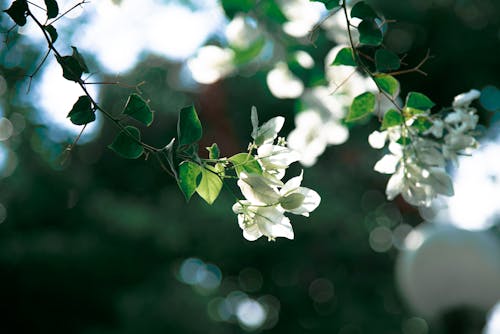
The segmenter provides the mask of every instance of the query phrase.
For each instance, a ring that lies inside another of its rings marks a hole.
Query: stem
[[[86,83],[82,79],[78,79],[77,83],[86,95],[90,100],[95,109],[98,110],[114,123],[114,125],[124,132],[133,140],[140,145],[146,150],[153,153],[161,151],[161,149],[151,146],[137,139],[128,132],[125,126],[120,123],[115,117],[100,106],[90,94],[86,87]],[[44,26],[32,13],[28,8],[27,16],[31,17],[43,33],[50,51],[52,51],[57,58],[62,58],[62,56],[58,50],[56,49],[49,36],[47,32],[45,31]],[[80,5],[86,2],[82,0],[82,2],[74,6],[69,10],[66,13]]]

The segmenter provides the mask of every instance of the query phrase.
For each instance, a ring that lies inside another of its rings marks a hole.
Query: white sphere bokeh
[[[450,225],[434,224],[427,223],[419,226],[409,233],[405,240],[405,246],[398,256],[396,263],[396,279],[401,293],[409,305],[416,313],[428,318],[436,317],[449,310],[459,307],[470,307],[486,311],[490,309],[500,298],[500,242],[492,235],[487,232],[461,230]]]

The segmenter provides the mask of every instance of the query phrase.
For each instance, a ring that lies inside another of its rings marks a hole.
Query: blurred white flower
[[[283,24],[283,28],[284,32],[293,37],[301,38],[307,36],[316,23],[320,20],[322,15],[325,11],[324,6],[320,3],[307,0],[279,0],[278,2],[285,16],[287,17],[288,21]]]
[[[305,51],[301,50],[295,52],[293,56],[298,61],[299,65],[306,69],[310,69],[313,68],[315,63],[313,58],[310,55],[310,54]]]
[[[327,38],[339,44],[350,44],[349,37],[346,30],[347,25],[343,10],[340,10],[324,21],[321,26],[325,31]],[[359,33],[357,29],[351,29],[351,34],[355,45],[358,44],[359,38]],[[350,22],[355,26],[358,26],[362,19],[356,18],[350,18]],[[350,12],[352,7],[348,5],[347,8],[348,12]]]
[[[358,95],[367,91],[377,92],[378,90],[372,79],[363,76],[355,69],[357,67],[340,65],[338,66],[331,66],[339,51],[348,45],[339,45],[330,50],[325,59],[325,75],[329,85],[330,93],[335,93],[344,95],[346,99],[345,105],[350,105],[352,99]]]
[[[273,95],[278,98],[282,99],[291,98],[296,98],[300,96],[304,90],[304,86],[301,80],[292,73],[284,62],[278,62],[272,70],[268,72],[266,80],[268,87]]]
[[[296,115],[295,120],[296,128],[291,131],[287,139],[288,146],[294,150],[300,153],[300,160],[301,164],[308,167],[314,165],[319,157],[324,151],[328,145],[336,145],[341,144],[348,139],[349,133],[346,127],[342,125],[338,121],[333,118],[325,121],[317,111],[312,109],[303,111]]]
[[[200,48],[196,56],[188,60],[187,65],[192,75],[193,79],[202,84],[211,84],[228,75],[234,71],[234,67],[233,63],[234,57],[234,52],[230,49],[223,48],[213,45],[209,45]]]
[[[225,32],[229,45],[235,48],[244,50],[250,47],[260,38],[262,38],[262,34],[261,30],[257,27],[257,22],[248,16],[247,15],[237,14],[227,26]]]

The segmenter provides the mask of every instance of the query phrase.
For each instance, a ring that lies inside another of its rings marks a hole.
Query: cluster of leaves
[[[63,77],[80,85],[84,94],[77,99],[67,116],[73,124],[84,126],[96,120],[96,112],[100,111],[116,125],[119,131],[109,148],[123,158],[134,159],[151,154],[155,156],[163,169],[174,177],[188,201],[196,192],[210,205],[217,199],[226,178],[239,178],[241,172],[252,174],[262,174],[263,170],[258,160],[252,155],[252,151],[240,153],[228,158],[221,158],[217,144],[208,147],[208,159],[202,159],[198,154],[198,143],[202,137],[202,126],[194,106],[183,108],[179,114],[176,138],[163,148],[157,148],[142,142],[140,129],[125,122],[131,119],[149,127],[153,122],[154,114],[146,100],[136,93],[130,95],[119,116],[112,115],[102,108],[88,93],[85,80],[82,76],[90,71],[83,57],[75,46],[71,55],[61,55],[54,46],[59,34],[53,24],[61,17],[57,0],[45,0],[47,20],[43,24],[30,12],[30,3],[26,0],[16,0],[5,11],[18,26],[26,25],[28,18],[32,18],[41,30],[47,42],[48,48],[47,56],[51,51],[63,70]],[[417,117],[431,109],[435,104],[424,94],[417,92],[409,92],[402,107],[397,101],[401,86],[395,76],[399,74],[414,72],[424,73],[419,69],[428,58],[428,54],[416,67],[401,69],[403,64],[399,55],[385,48],[383,44],[387,21],[364,1],[356,2],[348,15],[346,1],[330,0],[316,0],[325,4],[326,8],[333,12],[342,9],[345,14],[350,45],[339,51],[331,66],[355,66],[372,78],[379,91],[378,95],[372,92],[365,92],[357,96],[353,100],[346,118],[346,122],[355,122],[375,113],[380,95],[385,96],[394,106],[384,113],[381,123],[382,130],[397,126],[407,126],[408,119],[416,119],[411,125],[422,134],[433,125],[424,117]],[[238,1],[234,0],[223,0],[222,5],[228,17],[232,18],[239,13],[259,13],[270,17],[280,25],[287,20],[276,1],[260,2],[253,0]],[[257,57],[266,43],[265,36],[254,39],[253,44],[242,49],[235,45],[231,47],[237,56],[235,60],[235,64],[243,64]],[[500,109],[498,103],[500,92],[496,87],[490,86],[485,88],[480,101],[487,110],[496,111]],[[359,19],[360,22],[356,28],[359,34],[359,41],[354,41],[351,19]],[[402,138],[405,144],[408,138]]]

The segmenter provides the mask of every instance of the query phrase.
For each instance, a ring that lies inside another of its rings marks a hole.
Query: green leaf
[[[374,111],[376,100],[376,98],[374,94],[370,92],[366,92],[355,97],[350,107],[350,109],[346,119],[347,122],[355,121],[363,118],[367,116]]]
[[[384,49],[380,49],[376,51],[375,58],[375,62],[377,71],[382,72],[387,72],[396,70],[400,68],[400,60],[398,56],[394,53],[388,50]]]
[[[353,7],[351,11],[351,18],[359,18],[363,20],[373,20],[377,18],[378,18],[378,16],[371,6],[362,1],[357,3],[353,6]]]
[[[242,65],[247,63],[253,60],[261,53],[264,48],[266,44],[266,39],[263,35],[262,37],[258,38],[250,45],[246,49],[238,48],[233,45],[230,45],[235,52],[235,56],[233,60],[235,65]]]
[[[202,136],[202,127],[194,106],[189,106],[181,109],[179,116],[177,130],[179,141],[179,145],[188,145],[196,142],[200,140]]]
[[[242,171],[248,174],[255,174],[262,175],[262,168],[258,161],[250,154],[246,153],[239,153],[227,159],[233,164],[238,177]]]
[[[412,109],[416,109],[421,111],[425,111],[431,109],[434,105],[435,107],[435,103],[431,101],[428,97],[421,93],[415,92],[410,92],[407,97],[406,102],[406,107]]]
[[[214,167],[207,165],[206,167],[201,169],[201,179],[196,191],[207,203],[211,205],[215,201],[219,194],[222,188],[223,184],[221,177],[217,174],[223,172],[219,167]]]
[[[83,59],[79,53],[76,47],[72,47],[73,49],[73,54],[70,56],[64,56],[60,57],[56,56],[56,58],[63,70],[63,77],[68,80],[78,82],[81,78],[82,74],[89,71]]]
[[[85,95],[79,97],[77,101],[73,106],[67,117],[69,117],[72,123],[76,125],[83,125],[92,122],[96,119],[94,109],[93,111],[91,99]]]
[[[248,12],[253,9],[256,4],[256,0],[222,0],[221,3],[225,13],[231,19],[239,12],[247,13]]]
[[[381,129],[384,130],[391,127],[396,126],[403,124],[404,120],[404,119],[400,112],[396,110],[392,109],[389,109],[384,115],[384,117],[382,123]]]
[[[80,65],[84,73],[88,73],[90,72],[83,58],[76,47],[72,46],[73,52],[72,57],[75,58]]]
[[[17,0],[12,3],[12,5],[6,10],[4,10],[12,19],[16,24],[20,26],[24,26],[27,22],[26,16],[27,16],[28,9],[28,5],[26,0]]]
[[[397,79],[390,75],[378,75],[374,77],[374,80],[379,88],[383,91],[389,94],[390,96],[395,97],[399,94],[400,90],[400,85]]]
[[[138,143],[141,137],[139,129],[133,126],[126,126],[117,136],[113,142],[113,143],[108,146],[112,150],[119,155],[124,158],[131,159],[136,159],[140,157],[144,152],[143,146]]]
[[[196,189],[200,183],[202,172],[202,167],[192,162],[188,161],[184,161],[179,167],[179,175],[178,184],[186,199],[187,202],[196,191]]]
[[[48,32],[52,42],[53,43],[57,40],[58,36],[57,30],[51,25],[46,25],[48,26],[44,26],[44,29]]]
[[[358,29],[360,35],[359,39],[360,43],[371,46],[379,46],[383,40],[383,36],[381,31],[377,24],[373,21],[365,20],[359,24]]]
[[[417,117],[411,126],[416,129],[421,133],[424,132],[432,127],[432,122],[431,122],[426,118],[428,117]]]
[[[484,88],[483,88],[481,92],[480,99],[479,99],[481,104],[486,110],[495,112],[496,111],[500,111],[500,91],[497,87],[489,85]]]
[[[266,17],[279,24],[282,24],[288,21],[287,17],[284,14],[280,7],[276,2],[277,1],[264,1],[260,3],[259,2],[260,9],[265,16]]]
[[[357,65],[354,58],[353,49],[349,47],[344,47],[346,48],[342,48],[337,54],[336,57],[331,65],[333,66],[338,65],[355,66]]]
[[[142,97],[136,94],[131,94],[128,99],[124,109],[122,113],[129,116],[148,126],[153,122],[153,113],[147,103],[142,98]]]
[[[339,6],[339,1],[337,0],[309,0],[312,2],[321,2],[325,4],[326,9],[331,10],[336,7]]]
[[[215,143],[213,143],[212,146],[206,148],[209,152],[209,159],[218,159],[220,154],[220,151],[217,144]]]
[[[44,0],[45,2],[46,7],[47,11],[47,18],[50,19],[57,17],[57,16],[59,13],[59,8],[57,3],[56,0]]]

